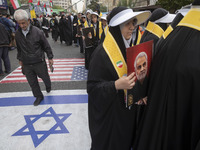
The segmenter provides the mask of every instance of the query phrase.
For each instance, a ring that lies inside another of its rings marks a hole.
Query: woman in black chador
[[[77,32],[78,20],[77,15],[75,15],[73,21],[73,39],[75,46],[79,46],[77,44],[77,36],[76,38]]]
[[[60,37],[60,39],[61,45],[64,40],[66,43],[67,29],[67,21],[65,15],[62,15],[60,20],[59,23]]]
[[[163,42],[163,44],[158,47],[158,52],[155,56],[153,61],[150,75],[150,79],[148,95],[148,102],[143,119],[139,127],[140,127],[137,139],[134,145],[134,150],[200,150],[200,96],[199,92],[200,88],[200,20],[200,0],[196,0],[188,14],[184,17],[173,31]]]
[[[57,19],[55,18],[56,16],[56,14],[53,14],[53,17],[50,21],[50,28],[52,32],[52,39],[56,42],[59,36],[59,25]]]
[[[168,13],[168,11],[162,8],[157,8],[159,9],[154,10],[150,18],[149,18],[147,26],[145,31],[143,35],[142,36],[140,43],[145,43],[143,42],[154,40],[154,44],[155,46],[157,42],[167,28],[167,25],[169,22],[170,24],[173,19],[174,18],[170,16],[172,15]],[[170,18],[168,22],[167,20],[167,24],[165,18],[167,19]]]
[[[130,111],[125,105],[125,97],[124,90],[133,88],[135,81],[135,72],[126,77],[127,72],[126,61],[126,48],[132,46],[132,33],[137,24],[143,23],[149,16],[151,12],[142,12],[138,14],[134,13],[132,9],[130,9],[123,7],[115,7],[111,12],[109,16],[108,15],[109,30],[105,38],[104,42],[97,47],[94,52],[91,61],[89,69],[87,85],[88,99],[89,127],[92,141],[91,146],[91,150],[130,150],[131,148],[136,129],[135,128],[135,120],[136,116],[135,112],[134,105]]]

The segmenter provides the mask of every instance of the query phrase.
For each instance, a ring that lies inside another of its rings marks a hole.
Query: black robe
[[[73,37],[74,43],[77,43],[77,37],[76,36],[77,32],[78,20],[77,15],[75,15],[73,21]]]
[[[66,44],[68,45],[72,45],[72,41],[73,39],[72,34],[73,28],[72,30],[72,25],[71,16],[68,16],[67,19],[67,35],[66,39],[67,37]]]
[[[69,33],[68,29],[69,30],[68,24],[68,20],[66,19],[60,19],[59,25],[60,33],[60,40],[62,44],[62,41],[65,41],[66,44],[69,44],[70,38]]]
[[[131,110],[127,109],[125,105],[124,98],[124,94],[123,90],[116,90],[114,82],[119,78],[107,54],[104,49],[101,43],[95,50],[92,57],[89,69],[87,85],[88,98],[89,126],[91,136],[92,140],[91,150],[130,150],[133,138],[135,134],[135,121],[136,117],[135,110],[134,105]],[[126,61],[126,49],[121,35],[119,26],[118,26],[113,28],[113,27],[109,29],[118,44],[123,56]]]
[[[88,69],[89,67],[92,54],[97,46],[98,46],[99,42],[99,23],[101,22],[97,21],[96,28],[96,30],[93,23],[93,25],[94,31],[95,29],[96,36],[94,36],[94,38],[93,45],[90,47],[85,48],[85,68]]]
[[[57,40],[59,36],[59,25],[57,19],[51,19],[50,22],[50,27],[52,30],[52,37],[54,41],[58,41]]]
[[[134,145],[134,150],[200,150],[200,96],[199,92],[200,88],[200,31],[189,27],[179,26],[174,29],[174,30],[167,38],[159,48],[157,55],[155,55],[152,65],[150,76],[150,81],[148,95],[148,103],[142,123],[140,125],[139,134]]]

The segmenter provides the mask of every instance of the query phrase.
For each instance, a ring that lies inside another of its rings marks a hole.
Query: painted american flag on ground
[[[54,71],[52,74],[50,71],[48,63],[47,64],[50,77],[52,82],[72,81],[76,81],[87,80],[87,71],[84,66],[84,58],[67,58],[63,59],[54,59],[54,63],[53,68],[54,66]],[[27,82],[26,77],[22,74],[21,69],[21,67],[19,67],[16,69],[11,73],[0,81],[0,83],[12,83],[23,82]],[[42,81],[39,77],[38,79],[40,83]]]

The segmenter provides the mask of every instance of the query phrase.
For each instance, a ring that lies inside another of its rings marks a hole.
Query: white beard
[[[147,71],[145,71],[140,75],[139,76],[136,72],[136,76],[138,80],[141,80],[145,78],[147,73]]]

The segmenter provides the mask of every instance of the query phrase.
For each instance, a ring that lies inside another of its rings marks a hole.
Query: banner
[[[21,5],[20,1],[18,0],[10,0],[14,9],[16,9],[20,7]],[[7,0],[3,0],[5,1]]]
[[[31,18],[36,18],[35,10],[34,9],[33,1],[31,0],[29,0],[28,4],[29,2],[29,6]]]

